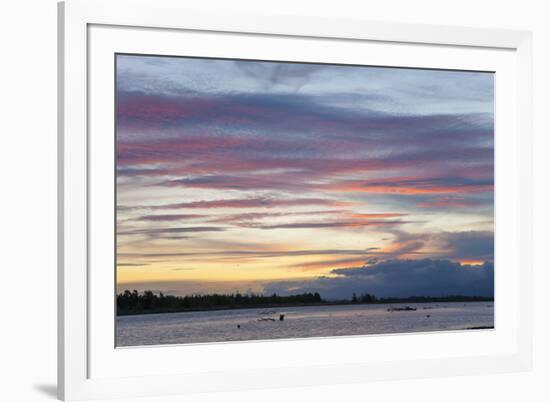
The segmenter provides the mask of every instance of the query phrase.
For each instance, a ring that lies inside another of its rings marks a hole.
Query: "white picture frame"
[[[376,380],[530,370],[532,357],[531,324],[531,232],[532,218],[531,195],[531,36],[530,32],[343,20],[325,20],[294,16],[222,14],[188,9],[178,0],[70,0],[59,4],[59,230],[58,390],[60,399],[73,400],[104,398],[156,396],[187,393],[358,382]],[[306,40],[312,48],[331,49],[323,60],[350,62],[356,46],[368,46],[377,64],[438,68],[480,69],[497,71],[496,147],[496,330],[487,332],[349,337],[225,344],[189,345],[115,350],[113,346],[112,315],[103,314],[113,308],[112,299],[99,296],[112,294],[114,283],[111,272],[91,269],[97,261],[110,256],[97,250],[112,248],[112,184],[108,175],[113,173],[112,165],[93,162],[110,160],[113,126],[107,115],[112,103],[112,86],[108,84],[111,65],[106,62],[113,53],[130,50],[143,53],[174,54],[188,35],[201,45],[201,34],[235,45],[209,49],[225,56],[275,57],[293,60],[318,57],[313,52],[299,56]],[[137,361],[148,362],[153,369],[137,369]],[[193,362],[194,370],[181,364],[182,357]],[[350,353],[359,347],[364,353]],[[503,93],[507,101],[498,102]],[[216,357],[216,369],[211,368]]]

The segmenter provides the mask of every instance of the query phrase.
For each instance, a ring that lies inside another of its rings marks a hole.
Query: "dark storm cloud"
[[[266,284],[265,289],[266,293],[272,293],[285,294],[317,291],[324,297],[330,299],[349,298],[353,292],[359,294],[366,292],[381,297],[436,296],[462,295],[469,296],[493,296],[494,267],[492,262],[486,262],[481,266],[462,264],[449,260],[436,260],[432,259],[410,260],[395,259],[378,262],[361,267],[336,269],[332,271],[335,277],[321,277],[314,280],[277,282]]]
[[[465,231],[463,232],[454,232],[442,233],[438,238],[442,247],[446,252],[446,254],[449,258],[465,260],[494,260],[494,233],[491,231]]]

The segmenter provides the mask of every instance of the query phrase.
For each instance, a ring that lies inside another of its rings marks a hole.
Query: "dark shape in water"
[[[413,308],[409,306],[405,306],[407,307],[391,307],[386,310],[390,312],[399,311],[416,311],[416,308]]]

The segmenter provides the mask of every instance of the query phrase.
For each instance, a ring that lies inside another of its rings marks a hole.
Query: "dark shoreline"
[[[356,303],[349,301],[326,301],[315,303],[294,303],[288,304],[280,303],[260,305],[237,305],[219,306],[204,308],[168,309],[167,308],[159,309],[152,309],[137,311],[127,311],[121,312],[117,311],[116,317],[140,315],[176,313],[215,311],[250,309],[299,307],[334,306],[357,305],[403,304],[410,303],[410,304],[435,303],[459,303],[482,302],[494,302],[494,298],[488,297],[480,297],[459,296],[455,297],[448,297],[434,298],[430,297],[408,298],[393,298],[381,299],[367,303]],[[474,327],[466,329],[489,329],[487,328],[479,328]]]
[[[494,325],[492,326],[484,326],[470,327],[464,328],[467,330],[482,330],[493,329],[495,328]]]

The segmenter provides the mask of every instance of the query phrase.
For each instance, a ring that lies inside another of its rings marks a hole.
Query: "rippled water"
[[[418,309],[414,311],[387,311],[393,305],[349,305],[247,309],[124,316],[117,318],[116,339],[117,346],[126,346],[214,342],[334,336],[418,332],[465,329],[473,327],[493,327],[494,317],[493,302],[470,302],[468,303],[412,303],[406,305]],[[284,321],[279,321],[279,314],[285,314]],[[402,303],[392,307],[406,307]],[[265,320],[273,317],[276,321]]]

